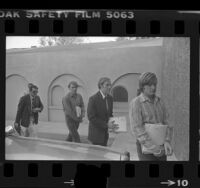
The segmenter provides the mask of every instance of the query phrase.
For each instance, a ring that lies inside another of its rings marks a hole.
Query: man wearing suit
[[[38,112],[41,112],[43,109],[43,105],[41,101],[39,96],[37,95],[38,91],[38,87],[32,84],[29,88],[29,94],[27,94],[21,97],[19,102],[17,112],[15,121],[14,125],[19,134],[27,137],[31,136],[32,137],[36,137],[37,135],[35,127],[36,124],[38,124]]]
[[[109,78],[105,77],[104,77],[99,80],[98,85],[99,91],[95,94],[89,98],[88,108],[87,109],[87,113],[89,121],[89,126],[88,139],[95,145],[107,146],[107,144],[109,136],[108,129],[112,130],[113,132],[117,127],[117,125],[112,122],[109,122],[109,118],[113,116],[113,99],[111,95],[109,95],[111,86],[111,82]]]

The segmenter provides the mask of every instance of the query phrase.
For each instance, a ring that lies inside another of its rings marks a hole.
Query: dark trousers
[[[162,157],[157,157],[152,154],[143,154],[142,152],[141,145],[138,140],[137,140],[136,144],[137,148],[138,157],[140,161],[166,161],[167,159],[166,155],[160,156]]]
[[[66,123],[69,130],[69,133],[67,138],[66,141],[73,142],[71,141],[76,142],[80,143],[81,141],[80,142],[80,137],[78,131],[79,126],[79,122],[77,122],[71,119],[66,117],[65,120],[66,118]]]
[[[108,138],[109,138],[109,134],[107,133],[105,136],[105,138],[103,142],[101,143],[92,142],[93,145],[96,145],[107,146]]]

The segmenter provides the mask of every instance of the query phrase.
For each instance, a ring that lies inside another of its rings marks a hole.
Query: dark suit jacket
[[[36,113],[32,113],[31,106],[31,99],[29,94],[25,95],[26,96],[21,97],[18,105],[17,113],[16,117],[15,122],[24,127],[28,127],[30,123],[30,118],[31,114],[33,115],[34,119],[34,123],[37,124],[38,124],[38,112]],[[39,96],[36,96],[34,106],[36,108],[41,108],[41,109],[40,113],[43,109],[43,105],[41,101]]]
[[[107,125],[109,118],[113,116],[113,100],[111,95],[107,96],[107,100],[109,109],[107,112],[106,106],[106,102],[103,98],[100,92],[97,92],[97,93],[89,98],[88,108],[87,109],[87,113],[89,121],[89,129],[88,138],[91,142],[101,144],[106,142],[107,144],[108,136],[108,125]]]

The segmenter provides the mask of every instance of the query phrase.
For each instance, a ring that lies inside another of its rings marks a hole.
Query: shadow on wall
[[[14,74],[7,76],[6,81],[6,119],[9,120],[14,120],[16,116],[17,111],[17,107],[19,102],[20,97],[21,97],[26,93],[28,92],[28,82],[25,77],[22,76],[17,74]]]

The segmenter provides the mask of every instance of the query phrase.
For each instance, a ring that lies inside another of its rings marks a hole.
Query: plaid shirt
[[[172,126],[169,124],[168,119],[169,121],[169,116],[167,111],[163,102],[160,98],[156,96],[154,100],[154,102],[151,102],[142,92],[141,94],[132,100],[130,104],[129,112],[130,124],[132,132],[136,135],[136,137],[141,144],[148,150],[149,148],[150,153],[159,152],[158,150],[159,150],[163,149],[163,145],[159,147],[154,145],[145,130],[145,123],[158,124],[158,123],[166,125],[168,125],[167,132],[165,140],[171,142],[173,130]]]
[[[63,108],[63,109],[65,113],[66,117],[68,117],[74,120],[75,121],[79,121],[81,120],[77,117],[76,110],[76,106],[79,106],[81,109],[81,117],[82,119],[85,115],[85,109],[83,100],[81,95],[77,93],[74,96],[72,93],[68,93],[65,97],[64,96],[62,100]]]

